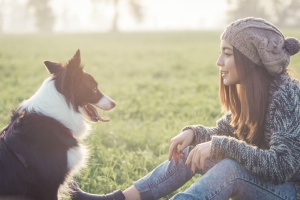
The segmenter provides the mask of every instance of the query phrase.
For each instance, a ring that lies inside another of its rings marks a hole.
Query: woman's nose
[[[221,59],[221,56],[218,57],[220,58],[218,58],[216,63],[218,67],[219,66],[223,66],[223,63]]]

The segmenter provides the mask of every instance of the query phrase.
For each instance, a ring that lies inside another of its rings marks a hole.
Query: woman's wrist
[[[196,140],[196,132],[192,126],[189,126],[185,127],[182,131],[188,132],[187,133],[187,137],[189,137],[191,142],[190,141],[190,145],[194,146],[195,142],[196,144],[195,138]]]

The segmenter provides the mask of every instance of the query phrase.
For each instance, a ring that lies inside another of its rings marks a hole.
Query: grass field
[[[218,68],[215,63],[219,53],[219,32],[178,32],[174,33],[147,33],[56,35],[0,35],[0,128],[9,122],[10,112],[23,100],[31,96],[40,85],[42,81],[48,74],[43,65],[43,60],[58,61],[66,61],[74,54],[77,49],[81,50],[82,61],[86,71],[92,74],[99,83],[102,91],[117,101],[117,105],[115,109],[109,112],[100,112],[103,116],[111,118],[111,123],[94,123],[92,133],[86,141],[91,153],[88,165],[76,179],[84,190],[94,193],[106,193],[118,189],[124,189],[140,178],[166,159],[171,138],[180,132],[185,125],[199,123],[210,126],[215,125],[215,120],[221,116],[218,95]],[[300,68],[300,55],[292,59],[292,68]],[[289,31],[290,35],[300,38],[300,31]],[[181,190],[189,186],[188,182]]]

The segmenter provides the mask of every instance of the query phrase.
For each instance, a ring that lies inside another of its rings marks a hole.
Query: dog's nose
[[[111,107],[114,108],[116,105],[115,101],[112,101],[111,103]]]

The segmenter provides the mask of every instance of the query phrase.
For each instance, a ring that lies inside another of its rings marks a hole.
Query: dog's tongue
[[[90,119],[91,120],[95,122],[99,121],[106,122],[110,121],[110,119],[101,117],[98,113],[96,109],[90,104],[86,104],[88,105],[83,106],[83,108],[85,112],[88,116]]]

